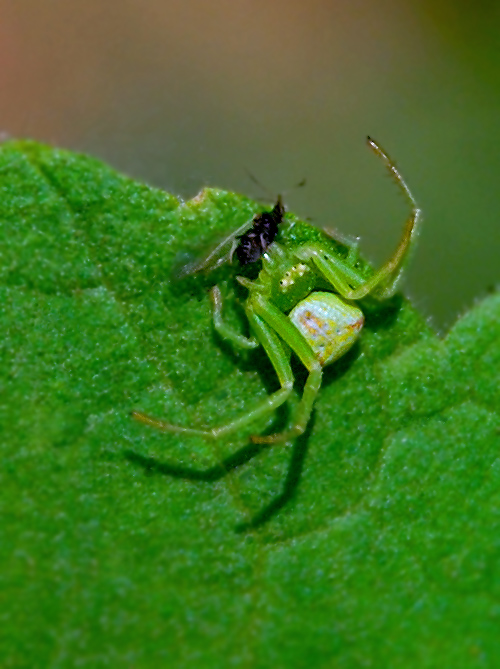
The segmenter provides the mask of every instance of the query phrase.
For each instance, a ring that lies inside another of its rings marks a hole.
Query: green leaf
[[[208,293],[213,277],[177,278],[177,269],[258,212],[259,204],[225,191],[207,190],[188,203],[125,178],[95,160],[27,142],[9,142],[0,150],[0,386],[1,472],[0,653],[2,667],[390,667],[495,667],[500,659],[500,426],[499,422],[500,296],[494,294],[465,315],[442,341],[407,302],[398,297],[367,313],[367,326],[358,347],[325,372],[325,379],[308,432],[291,447],[251,445],[247,432],[217,444],[152,430],[129,419],[131,409],[140,409],[179,424],[219,424],[242,413],[278,386],[272,368],[260,351],[238,356],[213,334]],[[244,329],[237,291],[222,269],[220,275],[233,321]],[[287,422],[287,410],[276,415],[276,426]],[[305,375],[297,364],[298,387]]]

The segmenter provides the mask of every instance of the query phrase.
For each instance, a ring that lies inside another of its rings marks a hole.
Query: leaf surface
[[[240,414],[278,387],[273,370],[260,351],[237,355],[213,333],[208,290],[214,278],[199,276],[177,280],[178,270],[262,209],[257,203],[225,191],[207,190],[188,203],[123,177],[96,160],[28,142],[8,142],[0,150],[0,382],[1,470],[0,655],[3,667],[224,667],[493,667],[500,658],[500,512],[499,417],[500,297],[493,294],[460,319],[444,339],[439,339],[409,303],[398,297],[367,313],[367,327],[357,347],[327,371],[309,430],[292,447],[252,445],[248,431],[218,444],[154,431],[129,419],[131,409],[140,409],[181,425],[219,424]],[[227,317],[244,330],[238,292],[223,271],[219,274],[228,304]],[[277,414],[274,426],[286,424],[287,409]],[[299,388],[305,377],[298,363],[294,368]]]

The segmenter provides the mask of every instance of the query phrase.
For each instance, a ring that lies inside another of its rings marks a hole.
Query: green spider
[[[301,240],[301,232],[308,224],[285,221],[280,197],[273,211],[262,213],[227,237],[202,263],[187,272],[212,270],[225,262],[231,262],[235,253],[241,265],[261,261],[262,266],[255,281],[238,275],[236,280],[249,290],[244,309],[254,336],[249,338],[234,331],[222,318],[222,295],[217,285],[211,289],[214,327],[223,339],[242,349],[254,349],[261,345],[274,367],[281,387],[244,415],[217,427],[200,429],[173,425],[136,411],[132,415],[138,421],[165,431],[216,439],[231,434],[273,412],[287,401],[295,384],[290,362],[290,351],[294,352],[309,372],[302,397],[294,413],[291,428],[276,434],[250,437],[254,443],[273,443],[293,440],[304,432],[312,414],[313,405],[322,382],[323,367],[336,361],[353,346],[364,324],[364,314],[356,303],[368,295],[382,301],[393,294],[418,226],[420,211],[413,196],[394,163],[378,144],[368,137],[368,145],[382,160],[411,207],[411,214],[405,226],[402,238],[392,256],[378,271],[367,274],[366,266],[358,260],[356,246],[349,247],[334,239],[325,232],[315,229],[312,242]]]

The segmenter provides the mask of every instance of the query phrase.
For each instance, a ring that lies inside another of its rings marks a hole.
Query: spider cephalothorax
[[[285,210],[280,196],[277,201],[273,209],[269,212],[262,212],[256,215],[253,219],[251,228],[246,232],[238,237],[239,241],[235,251],[237,257],[241,265],[245,265],[257,261],[272,243],[275,239],[278,232],[278,225],[282,223]]]
[[[199,428],[179,426],[150,417],[140,412],[133,412],[133,417],[146,424],[170,432],[216,438],[234,433],[263,417],[269,415],[289,398],[294,386],[294,378],[290,361],[291,350],[309,371],[300,402],[294,411],[289,429],[277,434],[251,437],[254,442],[268,443],[291,440],[303,433],[310,419],[315,399],[321,385],[323,367],[337,360],[351,348],[363,327],[364,317],[358,301],[368,296],[381,300],[393,294],[417,228],[420,212],[408,187],[388,155],[369,137],[368,145],[382,160],[411,207],[411,213],[398,246],[390,259],[376,273],[361,262],[356,250],[303,222],[284,220],[284,209],[280,197],[272,211],[258,214],[252,221],[232,233],[190,272],[212,270],[231,260],[234,252],[243,266],[260,259],[262,266],[254,281],[239,275],[235,279],[249,290],[244,307],[253,337],[247,337],[235,331],[222,317],[222,293],[216,285],[211,291],[214,327],[222,338],[237,347],[247,349],[263,348],[275,370],[281,387],[240,417],[214,428]]]

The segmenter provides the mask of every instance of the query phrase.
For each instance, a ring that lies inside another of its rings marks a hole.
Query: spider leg
[[[394,294],[412,245],[416,237],[420,215],[420,210],[416,209],[406,223],[401,241],[393,254],[380,269],[375,272],[373,276],[355,290],[350,299],[359,299],[370,293],[381,299],[385,299]]]
[[[270,395],[253,409],[236,419],[220,426],[208,429],[179,426],[151,417],[141,412],[133,411],[132,416],[135,420],[166,432],[177,433],[214,439],[233,433],[260,418],[273,412],[286,401],[292,390],[294,381],[287,353],[284,349],[283,345],[279,338],[265,322],[257,315],[249,312],[248,316],[253,330],[266,352],[277,374],[281,388]]]
[[[405,226],[402,238],[392,257],[365,283],[356,289],[350,299],[359,299],[370,293],[382,299],[389,297],[393,294],[412,245],[416,238],[421,216],[421,212],[409,187],[395,164],[388,154],[371,137],[367,137],[368,146],[383,162],[391,177],[409,205],[411,210],[411,214]]]
[[[250,309],[254,310],[280,338],[284,340],[297,355],[309,372],[301,400],[294,415],[292,428],[281,433],[262,436],[252,436],[252,442],[257,443],[273,443],[287,441],[295,438],[304,432],[311,416],[313,405],[322,382],[322,368],[313,351],[302,335],[282,312],[261,296],[256,296],[252,301]]]
[[[312,261],[321,274],[328,280],[339,294],[346,299],[357,300],[371,294],[381,299],[389,298],[394,292],[414,236],[417,221],[418,211],[407,221],[403,236],[393,256],[364,283],[357,271],[318,244],[310,244],[296,251],[296,256],[303,261]]]
[[[388,261],[367,280],[363,281],[351,264],[353,255],[349,254],[347,263],[327,252],[318,243],[305,246],[296,253],[299,259],[312,261],[322,274],[329,281],[343,298],[355,300],[360,299],[371,293],[382,300],[389,297],[394,293],[404,265],[416,236],[421,216],[421,211],[418,207],[416,201],[404,179],[394,163],[388,155],[375,141],[368,137],[367,141],[369,146],[382,161],[411,208],[411,214],[406,223],[402,237],[395,251]]]
[[[223,300],[221,292],[218,286],[214,286],[211,291],[211,296],[213,307],[213,319],[214,327],[224,340],[231,341],[234,346],[245,349],[253,349],[259,347],[259,342],[253,338],[248,338],[236,332],[226,323],[224,321],[222,317],[222,306]]]

